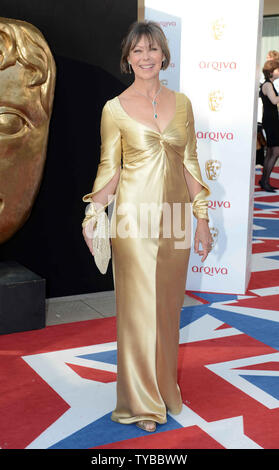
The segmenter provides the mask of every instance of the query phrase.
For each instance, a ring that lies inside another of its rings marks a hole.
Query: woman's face
[[[279,68],[277,68],[273,71],[272,78],[275,79],[279,78]]]
[[[165,58],[162,51],[161,47],[155,41],[150,45],[147,36],[142,36],[134,48],[130,50],[129,57],[128,55],[127,59],[130,63],[135,75],[135,77],[143,79],[150,79],[156,77],[159,73],[161,69],[162,62]]]

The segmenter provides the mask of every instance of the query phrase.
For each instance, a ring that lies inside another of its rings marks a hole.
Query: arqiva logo
[[[210,276],[221,275],[228,275],[228,269],[225,267],[219,267],[213,266],[215,267],[207,266],[192,266],[192,272],[197,273],[204,273]]]
[[[159,24],[163,27],[176,26],[176,22],[174,21],[160,21]]]
[[[212,61],[210,62],[202,61],[200,62],[199,63],[199,68],[203,69],[211,69],[221,72],[219,71],[228,70],[236,70],[237,66],[237,63],[235,62],[226,62]]]
[[[213,142],[226,141],[230,141],[234,140],[234,135],[232,132],[222,131],[204,131],[206,132],[201,131],[197,131],[196,135],[197,139],[207,139],[215,141]]]
[[[226,208],[231,208],[231,204],[230,201],[216,201],[209,200],[208,203],[208,208],[216,210],[218,208],[223,208],[221,207],[228,209]]]

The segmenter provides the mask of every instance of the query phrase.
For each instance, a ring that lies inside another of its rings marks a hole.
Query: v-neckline
[[[126,116],[130,119],[143,127],[144,127],[150,131],[151,131],[160,135],[163,135],[171,124],[175,118],[177,113],[177,93],[178,92],[174,91],[175,95],[175,111],[174,115],[169,122],[162,132],[160,130],[156,130],[145,124],[137,120],[128,114],[124,108],[123,107],[120,101],[119,96],[117,96],[118,102],[121,109]]]

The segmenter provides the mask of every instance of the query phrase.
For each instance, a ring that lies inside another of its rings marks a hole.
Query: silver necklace
[[[160,87],[151,101],[151,102],[153,106],[153,111],[154,117],[156,120],[158,116],[156,108],[157,104],[157,103],[156,99],[162,88],[161,84]],[[145,98],[149,100],[151,99],[144,94],[140,92],[134,87],[134,90],[138,93],[145,97]]]

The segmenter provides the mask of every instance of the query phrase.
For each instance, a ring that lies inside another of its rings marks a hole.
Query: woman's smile
[[[139,65],[140,68],[145,69],[150,69],[154,67],[154,64],[150,64],[148,65]]]

